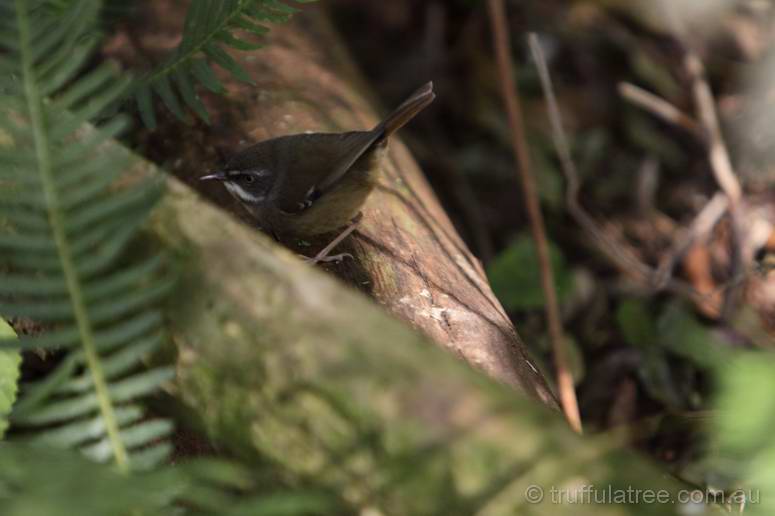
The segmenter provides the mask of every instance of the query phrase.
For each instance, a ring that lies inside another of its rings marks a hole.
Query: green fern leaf
[[[86,460],[71,452],[44,447],[15,444],[6,444],[0,454],[0,503],[3,514],[13,515],[82,516],[97,516],[125,514],[169,514],[171,504],[180,491],[189,483],[179,472],[162,470],[151,474],[121,474],[113,468]]]
[[[189,460],[172,468],[161,468],[149,472],[121,474],[113,468],[87,460],[69,451],[36,446],[7,443],[0,454],[0,506],[7,515],[90,516],[137,514],[184,514],[192,516],[297,515],[349,514],[353,512],[330,493],[300,489],[276,491],[270,494],[248,494],[267,481],[251,470],[222,460],[206,459]],[[162,424],[139,425],[136,435],[144,440],[163,433],[168,429]],[[147,465],[154,462],[153,452],[143,455]],[[61,443],[70,442],[63,433]],[[139,416],[127,413],[127,417]]]
[[[14,351],[0,351],[0,438],[1,440],[7,426],[7,417],[15,400],[17,392],[17,384],[19,376],[19,366],[21,359],[19,353]],[[15,334],[13,330],[4,320],[0,318],[0,338],[14,338]]]
[[[254,83],[245,70],[226,52],[219,46],[213,42],[209,42],[204,45],[204,52],[217,64],[230,72],[236,77],[244,82],[253,85]]]
[[[205,59],[194,59],[192,62],[192,66],[191,70],[195,77],[208,89],[215,93],[223,93],[225,89],[218,79],[216,75]]]
[[[97,461],[114,461],[121,470],[150,467],[165,459],[170,447],[164,440],[172,430],[169,422],[143,418],[136,400],[158,391],[175,374],[169,367],[142,370],[142,359],[162,344],[160,300],[171,288],[172,280],[158,277],[163,262],[157,256],[135,264],[122,255],[162,193],[160,181],[145,181],[131,187],[115,188],[128,159],[120,150],[104,145],[128,126],[125,118],[106,119],[99,127],[86,127],[127,91],[128,80],[117,80],[109,66],[99,67],[78,79],[73,79],[95,45],[89,36],[96,21],[99,3],[88,0],[71,0],[59,10],[39,9],[41,2],[0,1],[0,67],[11,75],[0,91],[0,177],[11,193],[0,197],[0,314],[27,317],[47,325],[42,336],[0,339],[0,351],[51,348],[66,353],[56,368],[42,379],[22,387],[22,394],[10,417],[12,424],[35,441],[77,448]],[[172,108],[177,101],[167,77],[159,77],[154,85]]]
[[[152,92],[150,86],[146,84],[141,84],[137,89],[135,95],[139,113],[144,124],[148,127],[152,128],[156,126],[156,121],[155,112],[153,108]]]
[[[186,104],[192,108],[198,116],[208,123],[209,123],[209,116],[205,107],[196,92],[193,86],[188,72],[184,67],[180,67],[174,74],[175,81]]]
[[[141,118],[147,127],[154,128],[157,123],[153,105],[154,94],[158,95],[170,111],[180,119],[184,119],[184,113],[180,101],[205,121],[210,121],[203,103],[196,92],[196,82],[216,93],[222,93],[224,89],[211,68],[211,64],[216,64],[243,82],[254,84],[252,78],[238,62],[224,50],[224,46],[243,51],[257,50],[263,46],[261,41],[247,39],[246,34],[259,38],[265,35],[269,29],[257,22],[283,23],[300,10],[278,0],[192,0],[186,15],[181,43],[162,64],[137,83],[134,93]]]

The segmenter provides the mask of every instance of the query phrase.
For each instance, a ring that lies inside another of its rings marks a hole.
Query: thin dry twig
[[[553,139],[567,185],[566,194],[566,203],[568,210],[575,220],[592,239],[600,251],[619,269],[644,284],[651,284],[653,271],[608,234],[600,229],[595,221],[580,204],[579,195],[581,185],[578,173],[570,152],[570,147],[567,140],[553,86],[544,54],[536,35],[531,33],[528,37],[530,49],[537,67],[548,110],[552,131]]]
[[[639,212],[650,215],[657,211],[656,204],[656,196],[659,184],[660,166],[660,162],[652,155],[648,155],[643,161],[638,171],[635,198]]]
[[[742,189],[735,173],[719,122],[714,96],[706,77],[704,66],[696,51],[692,48],[683,22],[667,2],[662,0],[661,6],[666,15],[674,36],[683,45],[683,67],[690,79],[692,96],[699,121],[706,134],[708,159],[715,179],[719,186],[726,196],[729,204],[728,209],[731,221],[731,277],[735,278],[741,275],[743,270],[752,260],[753,256],[744,256],[746,247],[741,212]],[[730,286],[725,294],[722,314],[725,319],[730,315],[740,290],[740,286]]]
[[[696,241],[704,239],[712,230],[727,210],[729,205],[726,195],[717,192],[709,201],[692,222],[685,235],[679,238],[674,242],[673,249],[660,265],[657,271],[655,281],[658,288],[664,287],[669,280],[677,263],[684,257],[689,249]]]
[[[730,205],[730,211],[734,211],[742,196],[742,189],[734,171],[728,151],[723,138],[712,92],[705,76],[703,63],[690,47],[685,47],[684,65],[692,83],[692,93],[700,123],[707,134],[708,142],[708,157],[715,179],[728,198]]]
[[[691,117],[666,100],[633,84],[621,81],[618,85],[618,90],[621,96],[626,100],[637,106],[653,114],[657,117],[688,132],[700,141],[705,141],[705,133],[700,125]]]
[[[709,91],[707,87],[698,86],[694,89],[702,99],[705,114],[702,125],[666,100],[639,87],[628,83],[619,83],[619,94],[625,99],[664,120],[688,132],[707,147],[710,161],[720,166],[723,178],[728,178],[731,164],[722,139],[719,147],[720,130],[712,131],[710,127],[719,128],[714,109],[712,114],[708,114],[707,102]],[[658,291],[674,283],[672,275],[676,265],[683,258],[696,240],[710,232],[731,206],[726,195],[720,199],[718,195],[713,197],[697,216],[686,233],[674,244],[671,252],[660,264],[652,278],[653,285]],[[704,294],[698,292],[695,301],[701,303],[707,301]],[[735,178],[730,184],[737,183]],[[716,151],[710,150],[715,145]]]
[[[534,180],[525,135],[523,120],[514,77],[514,72],[510,52],[510,37],[503,0],[489,0],[488,4],[500,83],[512,133],[512,144],[524,193],[525,202],[533,238],[535,242],[540,266],[541,285],[546,299],[545,307],[549,333],[553,348],[561,406],[570,425],[576,432],[581,433],[582,427],[572,374],[569,367],[554,280],[549,258],[548,244]]]
[[[731,238],[731,274],[732,279],[739,276],[751,257],[743,256],[745,245],[740,209],[740,201],[742,197],[742,189],[734,171],[728,151],[723,138],[716,110],[714,97],[705,76],[703,64],[695,53],[687,46],[684,58],[684,65],[691,79],[693,96],[700,121],[708,134],[708,158],[716,181],[728,199],[732,240]],[[722,315],[725,319],[730,316],[735,305],[741,286],[731,285],[724,297]]]

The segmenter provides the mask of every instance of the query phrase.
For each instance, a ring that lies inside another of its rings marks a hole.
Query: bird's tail
[[[346,157],[342,160],[331,174],[317,185],[317,189],[321,194],[328,190],[338,183],[360,157],[375,145],[383,144],[388,137],[407,123],[434,100],[433,83],[428,82],[416,91],[388,116],[370,131],[349,133],[347,136],[353,140],[352,151],[347,153]]]
[[[379,132],[382,139],[390,136],[412,119],[435,99],[435,95],[432,82],[428,82],[418,89],[397,108],[375,127],[373,132]]]

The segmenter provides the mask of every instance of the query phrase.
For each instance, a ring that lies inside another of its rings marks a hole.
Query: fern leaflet
[[[231,73],[236,78],[249,84],[254,84],[248,73],[223,47],[229,47],[243,51],[254,50],[263,47],[261,43],[247,39],[241,33],[262,37],[270,30],[262,22],[285,23],[298,9],[280,0],[192,0],[186,15],[181,43],[162,64],[140,81],[136,87],[135,97],[142,120],[148,128],[156,127],[156,117],[153,105],[154,94],[159,96],[168,109],[181,119],[185,118],[183,104],[189,107],[202,119],[209,122],[207,110],[195,90],[196,83],[200,83],[208,89],[216,93],[223,93],[224,89],[212,68],[213,63]],[[299,0],[303,3],[316,0]]]
[[[171,431],[168,422],[142,419],[142,411],[130,402],[154,391],[173,375],[169,367],[135,373],[144,354],[160,345],[160,314],[155,305],[170,288],[170,281],[154,280],[161,263],[157,257],[117,269],[117,261],[162,192],[158,180],[118,190],[113,185],[128,161],[119,151],[107,151],[102,144],[126,126],[124,118],[110,119],[98,128],[82,128],[125,92],[129,81],[115,80],[105,65],[74,81],[75,74],[88,57],[95,42],[83,36],[95,25],[99,3],[88,0],[76,0],[63,16],[55,16],[39,2],[19,0],[0,2],[0,68],[8,74],[0,86],[0,179],[4,186],[0,209],[0,315],[29,317],[47,326],[43,336],[0,340],[0,348],[67,350],[54,372],[23,389],[21,399],[10,416],[15,427],[38,427],[33,439],[66,446],[76,446],[99,461],[113,460],[123,470],[152,465],[165,457],[168,446],[161,439]]]

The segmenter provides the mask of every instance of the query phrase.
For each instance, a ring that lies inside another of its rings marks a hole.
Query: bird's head
[[[231,194],[243,203],[251,205],[261,204],[266,199],[274,181],[274,176],[270,170],[253,168],[242,170],[217,170],[199,178],[201,181],[209,180],[214,180],[221,181]]]

